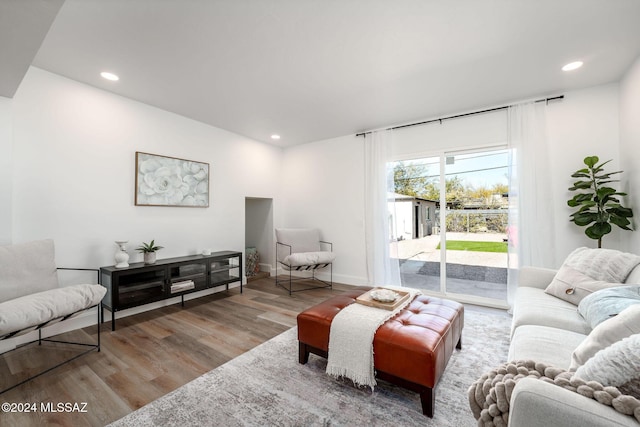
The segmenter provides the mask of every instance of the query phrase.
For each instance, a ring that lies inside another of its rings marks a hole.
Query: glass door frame
[[[439,158],[440,164],[439,186],[440,186],[439,200],[440,206],[439,220],[440,238],[440,288],[438,292],[428,290],[424,290],[423,293],[454,300],[460,302],[489,307],[505,309],[509,308],[506,297],[504,301],[491,298],[468,294],[451,293],[447,290],[446,229],[446,161],[447,157],[463,154],[467,154],[483,152],[495,150],[507,150],[508,148],[506,141],[505,143],[468,147],[452,150],[441,150],[394,157],[390,162],[408,161],[425,158]]]

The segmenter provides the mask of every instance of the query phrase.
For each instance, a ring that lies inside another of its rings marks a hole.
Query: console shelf
[[[222,251],[206,255],[198,255],[161,259],[152,264],[134,263],[125,268],[117,268],[113,266],[100,267],[101,284],[106,287],[107,293],[103,299],[102,306],[111,312],[112,330],[115,330],[115,312],[134,307],[179,296],[184,306],[184,295],[190,293],[225,285],[228,291],[230,283],[240,282],[240,290],[242,294],[242,253],[233,251]],[[172,292],[172,285],[189,281],[193,281],[193,287],[189,286],[185,289]],[[104,323],[104,312],[101,312],[101,318]]]

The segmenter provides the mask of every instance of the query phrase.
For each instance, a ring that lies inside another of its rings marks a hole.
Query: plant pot
[[[156,252],[145,252],[144,255],[144,264],[154,264],[156,261]]]

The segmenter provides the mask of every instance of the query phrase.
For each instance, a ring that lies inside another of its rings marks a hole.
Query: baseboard
[[[273,269],[272,265],[267,263],[259,263],[259,268],[261,272],[267,272],[271,273],[272,269]]]
[[[333,282],[347,285],[360,286],[368,286],[368,281],[366,277],[361,277],[341,274],[337,274],[334,272],[332,276],[329,270],[322,270],[315,273],[316,277],[322,280],[329,281],[333,277]],[[308,273],[292,271],[292,277],[307,277],[311,275]],[[276,276],[276,269],[272,267],[270,271],[271,276],[274,277]],[[277,272],[281,275],[285,273],[288,274],[289,272],[279,268]]]

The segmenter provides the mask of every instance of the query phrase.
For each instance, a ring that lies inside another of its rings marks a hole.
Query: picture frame
[[[210,167],[208,163],[136,151],[135,156],[135,206],[199,207],[204,208],[209,207],[209,191]]]

